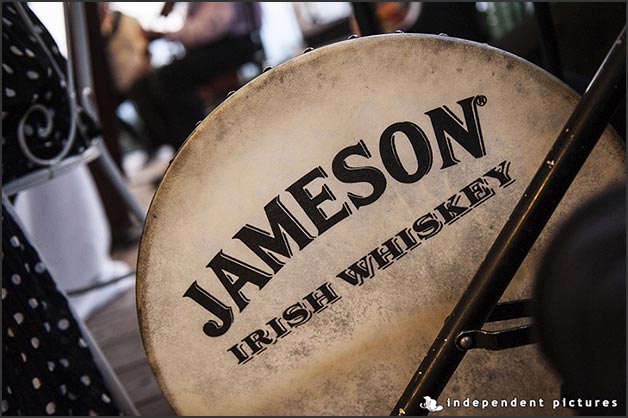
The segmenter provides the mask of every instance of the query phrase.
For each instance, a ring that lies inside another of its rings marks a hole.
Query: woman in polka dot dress
[[[59,291],[36,251],[30,243],[3,197],[2,220],[3,257],[2,264],[2,415],[120,415],[119,409],[112,403],[111,397],[95,364],[91,353],[70,310],[66,299]],[[73,118],[68,96],[64,70],[66,65],[49,33],[25,4],[2,2],[3,57],[2,62],[2,116],[3,184],[38,168],[18,144],[20,134],[32,153],[42,159],[56,158],[66,147]],[[94,133],[94,125],[80,112],[78,126],[68,153],[81,153]],[[28,24],[23,12],[33,25]]]

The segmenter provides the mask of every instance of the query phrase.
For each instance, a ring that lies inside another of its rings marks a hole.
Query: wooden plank
[[[138,405],[158,395],[162,396],[160,389],[153,375],[148,362],[138,364],[133,368],[129,369],[118,374],[118,376],[133,401]]]
[[[104,307],[95,312],[86,322],[87,326],[124,388],[142,416],[175,416],[174,412],[164,398],[148,364],[141,338],[136,308],[135,289],[130,288],[119,295]],[[160,178],[170,159],[165,157],[156,160],[136,173],[130,173],[130,190],[144,207],[148,207],[155,190],[154,180]],[[111,254],[112,259],[126,262],[134,270],[136,266],[139,245],[134,245]]]
[[[133,338],[129,338],[119,341],[119,344],[106,346],[102,349],[110,363],[115,372],[121,372],[130,366],[137,363],[144,363],[148,364],[144,349],[139,336],[134,336]]]
[[[155,380],[145,354],[137,321],[135,306],[135,297],[133,289],[130,289],[104,308],[94,314],[86,323],[111,366],[133,402],[142,415],[175,415],[164,398]]]
[[[135,293],[134,288],[130,288],[120,294],[108,304],[94,313],[86,322],[90,329],[91,330],[98,331],[102,329],[106,330],[111,328],[109,325],[110,321],[115,318],[122,318],[133,319],[133,322],[137,323],[137,316],[135,306]]]
[[[139,413],[143,416],[176,416],[175,412],[172,409],[166,400],[160,395],[156,396],[137,406]]]
[[[94,338],[98,341],[104,344],[113,339],[120,338],[126,335],[139,335],[139,324],[135,315],[133,315],[134,311],[128,309],[118,312],[102,312],[102,318],[109,318],[106,320],[101,320],[100,317],[96,317],[94,321],[88,320],[87,325]]]

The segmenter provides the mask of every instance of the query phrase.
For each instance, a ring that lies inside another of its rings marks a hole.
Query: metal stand
[[[466,351],[465,346],[469,341],[463,339],[470,337],[471,347],[477,334],[467,334],[471,330],[480,329],[488,318],[537,238],[593,148],[625,94],[625,74],[626,70],[625,27],[616,41],[540,167],[464,293],[452,312],[390,415],[426,415],[428,411],[419,407],[422,396],[438,397],[462,360]]]

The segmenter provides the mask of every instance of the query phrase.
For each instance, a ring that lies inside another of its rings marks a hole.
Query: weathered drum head
[[[553,77],[523,60],[487,46],[445,37],[395,34],[349,40],[309,52],[268,71],[230,97],[198,126],[173,160],[152,202],[142,239],[138,269],[138,307],[146,353],[164,393],[177,413],[199,415],[303,415],[388,414],[496,237],[578,100],[577,96]],[[532,345],[518,349],[488,353],[477,350],[469,353],[440,398],[447,414],[503,414],[505,410],[456,409],[447,406],[446,399],[559,399],[559,384]],[[537,260],[550,233],[570,209],[611,183],[624,180],[624,151],[610,131],[606,132],[510,287],[505,299],[530,296]],[[523,414],[540,410],[525,408]]]

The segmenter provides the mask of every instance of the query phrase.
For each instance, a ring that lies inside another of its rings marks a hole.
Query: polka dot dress
[[[3,184],[30,172],[40,167],[30,161],[23,153],[18,144],[18,133],[20,126],[29,150],[38,158],[49,159],[58,155],[66,143],[70,129],[70,107],[68,101],[66,84],[55,70],[50,57],[55,60],[56,65],[63,73],[65,78],[66,63],[49,33],[24,2],[23,5],[35,27],[29,27],[19,14],[15,3],[2,1],[2,152]],[[80,110],[79,119],[81,128],[77,133],[74,144],[68,155],[75,155],[85,150],[89,145],[90,139],[97,135],[95,124]],[[50,54],[49,56],[35,37],[35,32],[41,37]]]
[[[35,250],[27,240],[3,205],[2,235],[3,239],[2,280],[2,415],[121,415],[112,401],[111,396],[104,385],[102,377],[95,365],[90,351],[69,309],[67,301],[58,291],[51,277]]]

